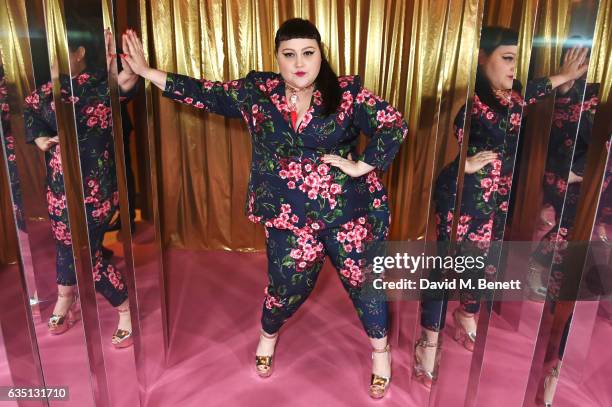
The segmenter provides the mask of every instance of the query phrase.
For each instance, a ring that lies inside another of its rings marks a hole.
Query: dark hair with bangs
[[[307,20],[298,18],[288,20],[281,24],[276,33],[275,40],[275,50],[278,51],[281,42],[293,39],[314,39],[318,44],[322,59],[320,70],[315,82],[322,95],[323,103],[323,112],[326,117],[335,112],[340,104],[341,96],[341,90],[339,84],[338,77],[331,67],[323,51],[320,33],[314,24]]]
[[[482,28],[481,33],[479,50],[490,56],[498,47],[508,45],[518,45],[518,33],[512,29],[496,26],[487,26]],[[504,112],[507,108],[500,104],[493,92],[490,82],[479,65],[478,65],[475,84],[475,93],[482,102],[499,112]],[[521,85],[516,80],[513,88],[520,89]]]
[[[74,12],[75,8],[66,11],[66,22],[68,46],[70,52],[76,52],[80,46],[85,49],[85,63],[88,69],[106,69],[106,65],[104,35],[104,28],[102,24],[102,20],[93,14],[82,14]],[[73,0],[65,3],[67,4],[71,3],[77,3]]]

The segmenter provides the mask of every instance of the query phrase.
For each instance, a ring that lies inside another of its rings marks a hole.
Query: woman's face
[[[304,39],[298,38],[280,42],[277,53],[277,57],[280,73],[286,83],[295,88],[304,88],[312,84],[318,76],[322,59],[321,51],[316,40],[312,39]]]
[[[494,90],[507,90],[512,89],[516,60],[518,46],[514,45],[503,45],[498,47],[489,55],[482,51],[479,53],[479,64],[491,85]]]

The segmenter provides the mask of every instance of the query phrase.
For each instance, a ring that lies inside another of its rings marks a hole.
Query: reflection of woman
[[[115,347],[125,347],[132,343],[130,318],[126,287],[116,267],[102,255],[102,240],[111,218],[117,208],[118,198],[116,180],[109,91],[106,70],[98,68],[95,59],[98,55],[96,43],[86,27],[69,34],[69,54],[70,70],[73,74],[72,79],[60,76],[62,102],[74,104],[87,223],[96,291],[102,294],[119,313],[118,327],[111,340]],[[25,118],[26,124],[26,141],[35,143],[45,154],[47,169],[47,200],[54,238],[56,242],[56,264],[58,291],[58,299],[48,324],[51,334],[64,333],[74,321],[74,309],[77,303],[74,288],[76,282],[60,152],[53,101],[52,84],[47,83],[34,91],[26,100]],[[131,89],[139,78],[128,70],[123,70],[118,78],[122,92]],[[106,40],[110,44],[110,33],[105,32]]]
[[[8,99],[8,88],[4,73],[4,67],[0,59],[0,120],[2,128],[3,142],[7,161],[10,183],[13,199],[13,208],[17,224],[20,229],[24,229],[24,222],[22,201],[16,162],[15,147],[15,142],[11,130]]]
[[[563,282],[566,255],[567,241],[573,230],[578,206],[578,200],[582,183],[588,147],[590,143],[594,118],[599,102],[598,93],[600,84],[586,84],[585,76],[579,79],[560,86],[556,97],[543,185],[544,205],[552,207],[555,213],[555,224],[560,227],[552,227],[544,236],[531,258],[530,265],[532,297],[543,300],[549,295],[553,311]],[[559,344],[558,359],[545,381],[543,401],[546,406],[551,406],[554,395],[571,322],[571,314],[566,321]],[[551,272],[547,287],[541,286],[541,276],[546,274],[549,267]],[[564,60],[570,53],[576,51],[565,48],[562,56]],[[602,191],[607,191],[608,176]],[[600,221],[606,218],[599,216]]]
[[[485,27],[482,31],[473,106],[470,115],[471,121],[460,212],[457,230],[457,240],[469,242],[486,247],[488,243],[502,238],[512,179],[512,171],[523,107],[545,96],[558,86],[581,75],[587,69],[583,65],[584,51],[573,53],[558,75],[532,81],[527,86],[525,100],[516,90],[512,90],[517,50],[518,34],[511,30],[499,27]],[[437,376],[435,358],[439,332],[444,326],[447,300],[443,299],[425,299],[422,304],[421,323],[423,330],[415,351],[415,373],[426,386],[430,386]],[[435,188],[435,199],[438,241],[449,241],[455,207],[456,187],[459,162],[458,158],[443,169],[437,180]],[[476,336],[475,314],[479,311],[479,299],[477,293],[470,291],[461,291],[461,306],[453,312],[456,330],[455,337],[466,349],[473,351]],[[455,134],[460,144],[462,140],[465,111],[465,105],[457,115],[455,121]],[[495,273],[495,268],[492,264],[487,266],[486,273]]]
[[[268,377],[272,370],[272,357],[279,329],[307,298],[313,288],[325,257],[329,255],[357,311],[374,349],[372,381],[369,390],[372,397],[383,397],[390,381],[390,358],[387,340],[387,305],[383,293],[366,294],[363,248],[366,242],[385,240],[390,219],[387,196],[375,170],[385,170],[391,163],[407,133],[407,126],[399,112],[362,86],[360,78],[355,76],[337,77],[322,53],[320,34],[312,23],[301,18],[284,22],[277,32],[275,42],[280,73],[252,72],[242,79],[223,83],[194,79],[149,68],[145,61],[142,46],[134,33],[128,33],[127,62],[134,71],[164,90],[163,96],[212,112],[231,117],[243,117],[252,136],[253,154],[246,209],[250,220],[266,225],[269,282],[263,307],[262,331],[256,353],[256,371],[261,376]],[[360,161],[352,161],[348,155],[354,155],[360,129],[372,138]]]
[[[532,258],[536,263],[530,262],[531,275],[539,280],[543,274],[542,269],[547,269],[552,262],[553,267],[549,284],[550,293],[554,298],[560,286],[562,275],[560,253],[553,257],[554,246],[567,240],[568,234],[574,223],[588,146],[590,141],[594,116],[599,102],[598,96],[599,84],[587,84],[584,79],[578,79],[571,87],[561,86],[556,97],[543,185],[544,205],[554,208],[555,222],[560,228],[551,228],[544,236]],[[531,288],[534,298],[545,299],[547,288],[541,285],[541,281],[533,281]],[[540,283],[539,287],[533,283]]]
[[[605,176],[603,180],[595,224],[594,235],[587,253],[589,259],[585,263],[591,266],[584,269],[579,284],[585,284],[589,292],[598,295],[608,295],[605,282],[606,278],[601,276],[609,274],[610,270],[607,264],[610,252],[609,242],[607,238],[606,230],[612,223],[612,190],[610,186],[612,182],[612,161],[608,160]],[[553,255],[552,262],[549,258],[548,264],[552,263],[549,287],[549,295],[551,299],[552,312],[555,311],[557,302],[560,297],[561,284],[564,283],[564,270],[568,267],[567,245],[565,240],[559,240],[557,246],[552,249]],[[552,407],[555,394],[573,315],[573,311],[566,320],[561,336],[557,354],[558,358],[552,362],[552,367],[545,378],[542,399],[545,407]],[[568,197],[563,208],[563,214],[560,228],[569,227],[562,239],[572,235],[576,211],[576,203],[567,203]],[[549,253],[542,253],[542,244],[534,256],[550,257]],[[567,205],[575,207],[569,208],[571,219],[566,222],[566,209]],[[585,126],[591,127],[592,123],[586,119]],[[579,179],[578,183],[582,182],[582,172],[580,172]],[[606,147],[609,154],[610,141],[608,141]],[[578,132],[582,131],[582,120]],[[572,173],[578,167],[572,166]],[[571,194],[569,184],[567,195]],[[585,98],[585,104],[590,99]],[[580,155],[576,161],[581,161]],[[548,243],[554,243],[550,239]],[[572,297],[566,299],[571,301]]]

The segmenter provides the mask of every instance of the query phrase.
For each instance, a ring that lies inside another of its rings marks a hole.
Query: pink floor
[[[310,299],[282,329],[275,359],[275,372],[270,379],[261,379],[253,373],[253,357],[258,335],[263,289],[267,283],[265,255],[260,253],[171,251],[166,252],[166,265],[170,329],[170,345],[167,367],[148,391],[145,405],[151,407],[182,406],[263,406],[289,404],[296,406],[364,406],[377,404],[383,406],[427,406],[430,394],[410,378],[409,344],[404,340],[393,351],[393,383],[388,397],[380,401],[371,401],[366,392],[370,371],[369,345],[354,310],[333,270],[327,264]],[[612,334],[612,325],[601,317],[596,326],[580,381],[562,381],[554,403],[556,407],[584,407],[611,406],[612,348],[608,345]],[[477,406],[520,406],[527,378],[520,373],[528,362],[524,356],[530,352],[530,342],[519,330],[511,348],[497,345],[488,347],[488,360],[496,374],[492,387],[481,391]],[[37,330],[47,384],[88,383],[89,377],[84,361],[83,334],[79,323],[60,338],[49,336],[40,321]],[[437,406],[461,407],[471,355],[448,337],[444,341],[444,357],[436,396]],[[130,394],[137,385],[134,375],[121,373],[134,361],[132,350],[116,352],[108,344],[107,373],[113,406],[137,406]],[[88,385],[71,387],[71,402],[53,402],[52,406],[88,406]],[[106,341],[116,322],[111,307],[101,307],[101,328]],[[495,315],[488,335],[500,344],[510,327]],[[7,373],[5,355],[0,352],[0,384],[11,383]],[[449,314],[445,336],[449,335],[454,325]],[[49,303],[42,306],[43,322],[49,311]],[[414,326],[403,327],[402,335],[412,331]],[[12,406],[16,404],[0,402],[0,406]]]
[[[266,381],[253,374],[253,355],[257,340],[262,293],[266,282],[264,254],[171,251],[168,255],[166,267],[172,267],[169,291],[170,319],[173,323],[168,368],[149,393],[147,406],[200,406],[203,402],[208,406],[266,406],[285,402],[298,406],[320,406],[369,405],[373,403],[365,391],[370,372],[369,345],[350,302],[333,270],[327,264],[310,299],[283,328],[277,349],[274,375]],[[574,388],[561,386],[555,402],[558,407],[581,406],[612,406],[612,390],[608,382],[612,372],[612,347],[607,345],[612,337],[612,325],[603,321],[597,324],[587,366],[593,366],[585,371],[582,384]],[[426,406],[429,395],[420,385],[411,380],[407,349],[394,349],[393,384],[388,397],[376,404],[392,406]],[[458,387],[456,382],[468,381],[464,366],[469,366],[470,354],[446,337],[444,355],[446,377],[440,377],[437,406],[461,406],[462,402],[453,396],[451,389]],[[526,378],[513,375],[512,370],[529,350],[529,342],[526,337],[523,342],[513,342],[513,349],[497,348],[487,350],[498,366],[498,385],[519,389],[526,384]],[[483,392],[478,405],[511,406],[520,405],[520,394],[513,400],[501,399],[493,392]],[[495,321],[488,333],[493,337],[502,337],[507,330],[503,321]],[[454,323],[448,320],[446,336]]]

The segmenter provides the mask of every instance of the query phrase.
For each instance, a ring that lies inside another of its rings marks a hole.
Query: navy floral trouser
[[[322,223],[312,222],[303,227],[290,229],[266,228],[269,285],[265,289],[266,296],[263,304],[262,327],[265,332],[272,334],[278,331],[283,324],[306,300],[314,287],[326,256],[329,256],[356,310],[367,335],[373,338],[381,338],[387,335],[388,325],[388,307],[384,291],[374,289],[372,285],[366,282],[371,273],[366,272],[365,246],[369,242],[383,241],[387,236],[389,222],[388,213],[360,217],[336,227],[322,229]]]
[[[102,256],[102,245],[104,234],[108,227],[108,223],[101,225],[90,226],[88,231],[91,250],[91,255],[93,266],[93,277],[96,291],[103,295],[114,308],[124,302],[128,297],[127,288],[119,272],[114,265]],[[56,246],[56,256],[57,284],[62,285],[71,286],[76,284],[76,279],[72,249],[69,231],[62,236],[65,240],[61,241],[57,239],[58,233],[55,234]],[[58,225],[54,225],[55,230]]]

